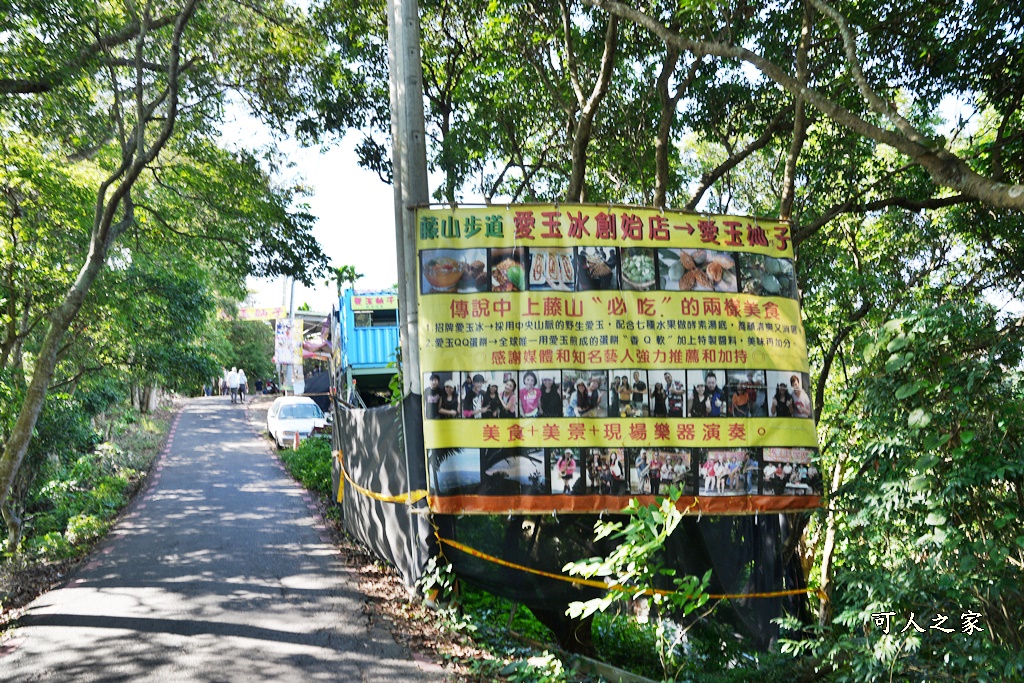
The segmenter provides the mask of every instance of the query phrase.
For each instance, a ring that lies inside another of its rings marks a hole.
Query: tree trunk
[[[138,104],[138,119],[130,132],[124,129],[125,122],[119,100],[114,110],[114,117],[122,127],[121,164],[98,187],[88,255],[73,285],[51,315],[33,372],[32,379],[18,413],[18,417],[0,456],[0,508],[6,503],[19,468],[25,456],[56,368],[62,340],[85,302],[85,298],[104,265],[108,251],[120,235],[134,220],[131,190],[141,174],[157,157],[173,133],[178,112],[181,41],[184,30],[193,15],[197,0],[187,0],[175,19],[168,57],[166,90],[147,105],[143,104],[141,57],[137,58],[136,67],[138,74],[135,96]],[[142,54],[146,32],[153,23],[148,15],[144,21],[144,30],[138,35],[136,55]],[[158,131],[147,147],[146,142],[146,127],[152,120],[160,124]],[[156,109],[163,103],[166,107],[166,116],[155,118]],[[120,213],[123,219],[115,223],[114,219]]]
[[[35,364],[34,371],[17,419],[0,457],[0,506],[5,504],[18,471],[26,453],[56,367],[58,352],[65,333],[84,303],[85,296],[98,274],[105,260],[108,244],[96,245],[95,240],[89,256],[73,286],[60,305],[53,313]]]
[[[830,511],[826,515],[826,527],[822,553],[822,557],[820,573],[820,588],[826,597],[831,598],[831,582],[837,530],[836,529],[836,514]],[[833,494],[837,491],[841,484],[844,471],[844,461],[840,454],[833,469],[832,481],[830,489]],[[819,612],[819,625],[825,626],[831,622],[831,602],[827,598],[820,601]]]
[[[661,105],[658,127],[655,140],[655,154],[656,166],[654,206],[664,209],[666,203],[669,174],[669,138],[672,125],[675,119],[678,100],[670,96],[668,90],[668,81],[674,71],[678,61],[679,53],[673,46],[667,46],[667,53],[657,80],[657,89]]]
[[[782,193],[780,204],[779,216],[780,220],[790,221],[795,194],[796,165],[806,139],[807,123],[806,119],[805,102],[802,96],[796,94],[794,117],[793,138],[784,173]],[[796,67],[798,81],[806,87],[808,80],[808,49],[811,33],[812,9],[809,4],[805,4],[801,30],[801,36],[797,52]]]
[[[566,195],[566,202],[581,202],[585,200],[585,183],[587,150],[591,138],[594,119],[601,101],[607,93],[613,68],[617,47],[618,27],[618,18],[611,15],[606,33],[601,71],[590,97],[587,102],[582,105],[579,119],[573,133],[571,156],[572,167],[568,189]]]
[[[15,505],[13,501],[7,500],[0,510],[4,519],[7,529],[7,552],[12,554],[16,552],[20,543],[23,527],[22,518],[16,514]]]

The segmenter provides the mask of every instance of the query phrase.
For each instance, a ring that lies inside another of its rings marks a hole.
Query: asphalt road
[[[36,599],[0,660],[0,680],[9,681],[356,681],[363,683],[443,680],[438,668],[414,662],[412,655],[364,613],[364,600],[311,511],[306,494],[283,470],[263,439],[246,420],[244,408],[221,396],[190,400],[174,422],[170,440],[143,495],[68,585]]]

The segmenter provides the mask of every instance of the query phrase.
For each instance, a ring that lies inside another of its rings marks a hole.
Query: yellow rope
[[[480,559],[520,571],[571,583],[609,590],[613,590],[625,592],[635,592],[635,589],[619,584],[612,584],[543,571],[514,563],[492,556],[453,540],[437,536],[438,541]],[[809,593],[815,593],[823,600],[828,599],[822,591],[810,588],[778,591],[740,594],[713,594],[708,597],[715,600],[731,599],[770,598]],[[659,589],[649,589],[641,592],[646,595],[656,594],[663,595],[670,595],[676,592]]]
[[[411,505],[427,497],[427,491],[423,490],[418,490],[394,496],[378,493],[362,487],[355,482],[348,473],[344,465],[343,461],[340,457],[338,458],[341,465],[341,471],[343,479],[348,481],[356,491],[366,496],[380,501],[401,504]]]
[[[468,554],[483,560],[520,571],[571,583],[609,590],[632,592],[636,590],[625,586],[547,572],[510,562],[487,554],[453,540],[441,537],[435,524],[435,535],[440,543],[448,545]],[[427,490],[418,490],[395,496],[391,496],[374,492],[356,484],[345,468],[340,456],[342,478],[348,481],[356,491],[368,497],[385,502],[400,503],[411,505],[427,497]],[[813,593],[823,600],[828,600],[827,595],[820,589],[807,588],[778,591],[738,594],[713,594],[708,597],[717,600],[732,599],[769,598]],[[676,592],[660,589],[643,590],[644,595],[658,594],[669,595]]]

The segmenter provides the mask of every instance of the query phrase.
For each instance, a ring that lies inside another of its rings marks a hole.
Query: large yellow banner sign
[[[420,363],[424,373],[424,436],[428,457],[430,508],[441,513],[574,511],[589,512],[622,509],[630,497],[653,498],[672,485],[681,487],[692,512],[731,513],[812,508],[819,504],[822,480],[813,458],[817,444],[810,397],[806,343],[800,315],[789,224],[736,216],[705,216],[623,206],[519,205],[418,211]]]

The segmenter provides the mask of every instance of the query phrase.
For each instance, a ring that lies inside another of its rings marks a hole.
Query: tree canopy
[[[1024,196],[1024,17],[1013,3],[985,0],[831,2],[811,0],[755,5],[744,0],[622,3],[615,0],[549,0],[494,3],[423,0],[421,14],[428,152],[440,202],[467,198],[641,203],[670,208],[776,216],[792,222],[812,370],[828,505],[818,514],[790,520],[800,532],[784,554],[801,557],[810,583],[822,591],[817,623],[796,625],[814,635],[786,646],[813,654],[816,669],[842,680],[963,678],[1021,674],[1024,613],[1024,478],[1020,421],[1024,239],[1020,230]],[[270,172],[277,160],[218,147],[216,131],[230,102],[241,102],[272,126],[287,126],[307,142],[325,142],[358,128],[360,161],[387,181],[391,175],[385,3],[312,2],[306,11],[276,1],[98,5],[68,0],[57,6],[26,2],[0,13],[0,144],[4,223],[0,236],[0,371],[8,370],[24,407],[10,424],[0,465],[0,502],[23,455],[47,388],[72,380],[97,348],[162,373],[191,350],[108,343],[87,312],[114,309],[132,287],[149,287],[149,306],[237,291],[247,272],[313,278],[324,258],[310,238],[298,188],[279,186]],[[878,634],[870,614],[888,609],[920,615],[978,613],[985,633],[954,641],[934,632]],[[206,286],[190,289],[181,274]]]
[[[243,299],[245,277],[287,275],[309,285],[322,275],[327,259],[310,231],[314,220],[302,202],[305,189],[277,178],[281,161],[272,150],[224,149],[219,132],[233,111],[246,111],[281,132],[303,125],[315,103],[332,91],[326,41],[306,11],[277,0],[94,3],[68,0],[58,3],[12,3],[0,15],[0,192],[3,224],[0,230],[0,372],[16,389],[17,400],[2,407],[10,419],[0,454],[0,505],[9,522],[15,516],[7,497],[30,444],[49,390],[74,385],[84,373],[108,371],[127,379],[177,388],[199,385],[219,367],[206,325],[220,297]]]
[[[1024,240],[1020,229],[1024,198],[1024,17],[1004,2],[837,2],[802,0],[761,6],[739,0],[675,3],[604,0],[480,3],[422,2],[424,88],[431,167],[439,179],[436,200],[494,199],[644,203],[668,208],[774,216],[792,221],[822,447],[819,462],[831,494],[821,514],[791,520],[801,532],[784,553],[801,555],[809,581],[830,599],[819,603],[816,636],[791,647],[814,653],[819,671],[846,680],[958,678],[991,672],[1020,675],[1024,592],[1024,535],[1018,513],[1024,502],[1019,420],[1009,418],[1020,406]],[[371,96],[384,97],[379,8],[326,4],[321,11],[337,28],[332,38]],[[981,613],[989,630],[955,645],[930,634],[872,632],[871,613],[888,609],[921,615]],[[386,169],[387,118],[366,142],[368,167]]]

